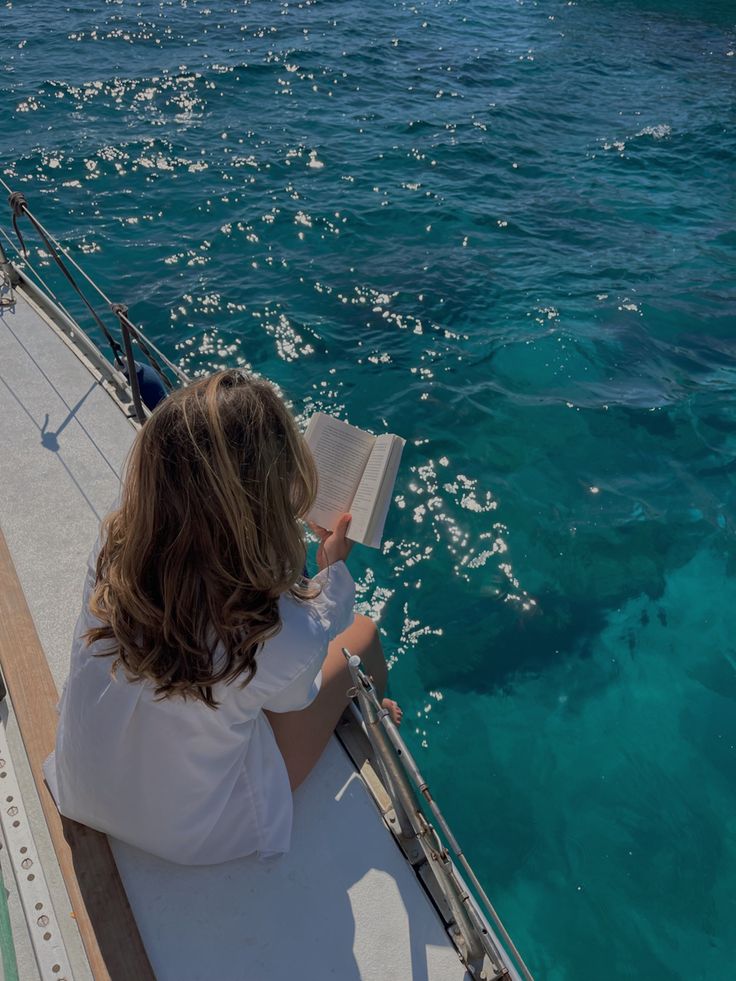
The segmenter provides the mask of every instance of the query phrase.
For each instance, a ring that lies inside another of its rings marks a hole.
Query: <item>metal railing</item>
[[[523,978],[529,981],[533,978],[486,893],[469,864],[447,822],[432,796],[427,783],[386,708],[382,706],[370,677],[362,670],[360,658],[343,647],[353,684],[350,694],[357,700],[365,732],[370,742],[382,782],[390,798],[395,818],[389,825],[398,825],[394,833],[405,842],[419,845],[411,864],[423,866],[424,877],[431,876],[434,886],[446,903],[451,919],[448,929],[470,973],[481,981],[504,978]],[[475,900],[453,860],[453,856],[462,868],[480,901]],[[426,806],[438,827],[436,829],[425,813]],[[494,930],[499,932],[505,951],[501,947]]]
[[[110,347],[115,365],[127,378],[137,421],[142,424],[147,417],[149,407],[141,394],[139,378],[143,366],[134,358],[133,341],[156,378],[163,398],[177,383],[188,384],[189,376],[166,356],[128,317],[128,307],[125,303],[113,302],[29,209],[25,195],[19,191],[13,191],[4,179],[0,177],[0,183],[7,191],[13,226],[20,248],[3,232],[4,237],[15,249],[22,262],[28,265],[47,290],[46,285],[30,263],[24,239],[18,224],[20,217],[26,217],[43,242],[44,246],[91,315]],[[71,266],[102,299],[116,318],[121,340],[115,337],[83,291],[70,268]]]

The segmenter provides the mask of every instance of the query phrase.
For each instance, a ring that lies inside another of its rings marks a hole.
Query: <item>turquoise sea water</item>
[[[0,172],[98,280],[169,353],[192,371],[245,362],[278,382],[300,411],[322,408],[409,439],[382,553],[355,554],[362,606],[379,618],[392,664],[391,685],[407,711],[405,733],[481,879],[537,977],[563,981],[730,979],[736,975],[736,577],[734,474],[736,470],[735,120],[736,8],[724,0],[499,0],[239,2],[34,2],[0,6]],[[56,285],[58,278],[34,244],[34,264]]]

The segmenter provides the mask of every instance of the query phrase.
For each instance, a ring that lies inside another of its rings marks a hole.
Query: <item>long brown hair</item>
[[[129,679],[150,679],[161,697],[176,694],[195,697],[216,708],[213,685],[242,677],[245,685],[255,676],[257,648],[281,629],[277,598],[287,591],[305,600],[318,592],[302,578],[306,548],[300,519],[310,510],[317,489],[314,463],[289,411],[270,384],[236,369],[219,372],[172,393],[159,405],[137,435],[128,460],[119,507],[106,516],[89,609],[103,624],[87,632],[87,643],[108,639],[112,644],[98,656],[115,655],[113,671],[122,663]],[[219,641],[225,656],[214,654]]]

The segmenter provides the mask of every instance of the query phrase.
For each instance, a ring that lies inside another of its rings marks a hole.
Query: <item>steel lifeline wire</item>
[[[189,378],[183,370],[171,362],[152,342],[144,338],[141,332],[129,319],[127,305],[112,302],[34,216],[28,207],[27,200],[22,192],[12,191],[1,177],[0,182],[9,192],[8,200],[11,208],[13,227],[21,247],[23,257],[27,260],[28,252],[17,219],[22,216],[27,217],[65,277],[87,308],[101,330],[111,349],[116,365],[128,378],[136,417],[141,424],[146,418],[145,406],[150,410],[175,387],[165,370],[164,365],[173,373],[178,381],[185,384],[189,382]],[[87,298],[62,258],[62,254],[71,263],[106,302],[117,319],[123,342],[122,346],[112,335],[102,319]],[[133,339],[136,343],[149,365],[142,365],[135,361],[132,344]]]
[[[19,217],[26,215],[38,232],[49,252],[70,284],[85,304],[103,333],[111,348],[117,366],[122,369],[125,367],[120,344],[113,337],[95,309],[90,303],[59,256],[58,252],[42,228],[35,220],[27,206],[27,201],[24,194],[18,191],[11,191],[8,200],[11,210],[13,227],[22,249],[25,258],[29,254],[17,222]]]
[[[44,234],[57,248],[67,260],[108,305],[112,306],[112,301],[76,261],[72,256],[30,211],[26,210],[26,213],[40,233]],[[190,380],[187,374],[178,366],[169,360],[166,355],[148,338],[145,343],[155,352],[158,359],[183,383],[188,383]],[[140,342],[141,338],[140,331],[132,322],[128,321],[129,328],[133,331],[136,340]],[[6,182],[0,176],[0,182],[9,192],[10,189]]]

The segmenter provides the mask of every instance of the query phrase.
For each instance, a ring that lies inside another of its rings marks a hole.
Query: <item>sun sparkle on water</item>
[[[237,363],[269,375],[303,418],[317,408],[408,439],[382,552],[355,552],[359,607],[379,620],[391,666],[391,687],[406,709],[406,737],[504,921],[538,976],[557,981],[731,977],[736,948],[732,927],[736,869],[732,814],[736,806],[733,485],[736,438],[732,189],[736,146],[729,114],[733,102],[734,26],[732,5],[716,0],[622,0],[616,3],[516,0],[377,0],[369,12],[359,3],[165,0],[58,5],[40,1],[0,6],[0,126],[11,137],[0,157],[0,171],[114,299],[125,300],[149,334],[194,375]],[[51,280],[52,260],[31,237],[33,265]]]

